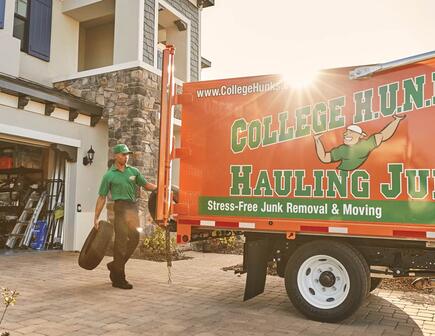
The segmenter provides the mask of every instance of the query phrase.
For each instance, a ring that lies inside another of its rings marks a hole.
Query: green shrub
[[[206,240],[193,243],[193,249],[199,251],[203,252],[207,252],[227,254],[243,254],[243,244],[244,242],[242,237],[234,235],[228,237],[216,238]]]
[[[144,238],[142,245],[140,250],[143,257],[157,261],[166,261],[166,233],[164,229],[160,227],[156,227],[153,232],[150,236]],[[175,260],[182,259],[182,254],[177,245],[175,237],[170,237],[170,248],[172,259]]]

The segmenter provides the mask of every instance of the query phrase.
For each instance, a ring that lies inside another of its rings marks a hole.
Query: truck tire
[[[371,277],[370,284],[370,292],[371,292],[377,288],[381,283],[383,279],[381,278],[377,278]]]
[[[365,258],[362,253],[353,246],[348,244],[347,246],[352,249],[353,249],[355,253],[360,259],[365,268],[365,272],[367,277],[367,283],[368,283],[366,296],[368,296],[370,293],[370,288],[371,280],[370,273],[371,275],[370,268]]]
[[[156,219],[156,215],[157,195],[157,191],[152,191],[148,199],[148,209],[150,214],[154,221]],[[174,185],[172,185],[171,189],[173,193],[173,201],[174,203],[178,203],[179,197],[179,190],[178,186]]]
[[[100,220],[99,223],[99,229],[97,230],[93,227],[86,240],[81,250],[78,261],[79,266],[87,270],[92,270],[98,266],[104,257],[108,246],[112,238],[114,229],[113,225],[109,222]]]
[[[368,293],[370,284],[369,279],[368,266],[365,260],[356,249],[345,243],[328,240],[319,240],[307,243],[299,247],[290,257],[287,263],[285,274],[285,285],[288,296],[295,308],[308,318],[323,322],[338,322],[348,317],[357,310]]]

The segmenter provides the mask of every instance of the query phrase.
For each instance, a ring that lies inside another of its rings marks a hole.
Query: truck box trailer
[[[174,95],[171,65],[173,49],[167,48],[163,76],[159,185],[157,220],[164,224],[171,214],[176,221],[176,237],[180,244],[218,236],[242,234],[246,237],[243,269],[247,274],[244,300],[252,298],[264,291],[268,261],[276,260],[278,275],[283,277],[289,299],[301,313],[314,320],[334,322],[344,319],[354,312],[382,277],[434,276],[435,270],[435,64],[434,53],[382,65],[358,68],[343,68],[320,71],[311,83],[305,86],[292,85],[281,76],[273,75],[184,83],[181,94]],[[180,185],[177,204],[170,205],[170,164],[173,159],[180,159]],[[174,150],[171,139],[171,118],[176,104],[181,105],[181,147]]]

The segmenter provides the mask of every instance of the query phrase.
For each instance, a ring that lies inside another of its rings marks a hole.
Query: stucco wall
[[[20,60],[19,76],[23,78],[51,86],[53,78],[77,72],[78,62],[78,50],[79,22],[67,16],[62,13],[62,3],[58,0],[53,0],[52,19],[52,24],[50,62],[46,62],[23,52],[18,56]],[[0,63],[2,63],[3,56],[0,56]]]
[[[141,53],[143,34],[142,34],[144,22],[142,16],[139,14],[143,12],[144,4],[144,0],[128,0],[128,4],[124,1],[120,1],[116,1],[115,20],[115,37],[114,60],[114,64],[117,64],[134,61],[141,59]]]
[[[5,6],[5,16],[4,25],[3,29],[0,29],[0,44],[1,48],[0,59],[0,72],[7,74],[11,76],[18,76],[19,70],[20,41],[13,37],[13,25],[14,9],[15,1],[6,1]]]
[[[92,226],[92,219],[95,207],[95,202],[100,181],[107,168],[108,138],[108,130],[107,123],[103,121],[99,122],[96,127],[91,127],[59,119],[2,105],[0,105],[0,125],[6,125],[23,129],[23,137],[30,132],[25,132],[26,129],[39,132],[77,140],[80,140],[80,146],[77,150],[77,163],[69,163],[69,173],[72,179],[66,188],[67,192],[67,201],[65,207],[69,221],[65,223],[66,237],[64,248],[68,250],[76,250],[80,249],[88,232]],[[94,161],[92,165],[84,166],[82,163],[82,159],[86,154],[91,145],[96,152]],[[76,209],[78,202],[82,207],[82,212],[77,214]]]

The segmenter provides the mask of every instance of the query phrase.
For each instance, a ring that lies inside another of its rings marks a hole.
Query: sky
[[[380,63],[435,50],[435,0],[429,0],[301,0],[215,0],[215,6],[204,9],[202,13],[201,36],[201,55],[212,62],[212,67],[202,71],[202,80],[269,74],[283,74],[288,76],[312,73],[318,69],[322,69]]]

